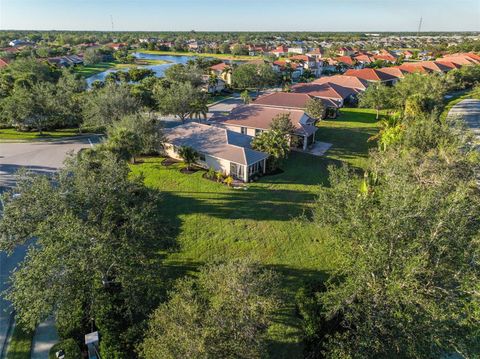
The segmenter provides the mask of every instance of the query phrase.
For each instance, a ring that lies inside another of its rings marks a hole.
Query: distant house
[[[215,75],[223,80],[226,84],[231,85],[232,83],[232,75],[231,71],[227,71],[232,67],[230,65],[223,62],[218,64],[214,65],[209,68],[211,74],[215,74]]]
[[[306,55],[316,58],[318,60],[323,58],[325,54],[322,48],[316,48],[312,50],[307,52]]]
[[[71,56],[67,56],[51,57],[46,60],[50,63],[50,64],[55,65],[58,67],[68,67],[72,66],[83,65],[83,56],[77,55],[69,55]]]
[[[371,63],[375,62],[375,58],[372,56],[365,54],[361,54],[354,56],[355,61],[363,65],[367,65]]]
[[[282,46],[279,46],[275,49],[272,51],[271,51],[275,56],[279,57],[286,56],[288,53],[288,48],[286,46],[280,45]]]
[[[342,64],[349,68],[351,68],[355,67],[356,63],[356,61],[349,56],[340,56],[333,59],[338,63]]]
[[[164,153],[170,157],[177,159],[182,159],[179,155],[179,149],[183,146],[187,146],[192,148],[198,152],[199,156],[196,164],[201,167],[206,168],[212,168],[236,179],[246,182],[250,181],[255,175],[265,173],[266,165],[266,161],[269,155],[263,152],[253,150],[250,145],[252,137],[220,127],[192,122],[191,122],[169,129],[165,130],[165,136]]]
[[[401,79],[405,77],[405,73],[406,75],[408,72],[399,67],[395,66],[393,67],[389,67],[379,68],[378,71],[382,72],[395,77],[398,79]]]
[[[342,75],[336,75],[332,76],[324,76],[312,82],[314,83],[323,84],[328,83],[335,84],[341,86],[345,88],[349,88],[353,89],[357,91],[364,91],[369,86],[369,82],[363,79],[354,76]]]
[[[30,41],[16,39],[9,42],[9,44],[10,47],[15,47],[29,45],[33,45],[33,43],[29,42]]]
[[[414,53],[408,50],[407,50],[402,53],[405,59],[409,60],[410,59],[414,56]]]
[[[290,136],[294,137],[299,140],[296,141],[298,148],[305,150],[315,142],[315,134],[318,128],[314,126],[315,120],[309,117],[303,110],[291,109],[259,105],[253,104],[236,107],[228,116],[215,118],[218,124],[222,125],[229,130],[251,136],[254,136],[265,131],[269,131],[272,121],[277,115],[288,114],[292,123],[296,129]]]
[[[293,53],[302,55],[306,53],[306,52],[305,48],[301,47],[289,47],[287,51],[289,53]]]
[[[378,69],[364,68],[366,69],[354,70],[347,70],[344,75],[359,77],[357,78],[363,79],[370,82],[379,82],[387,85],[391,85],[395,84],[398,80],[398,78],[387,73],[379,71]]]
[[[218,93],[222,91],[226,88],[225,83],[225,82],[221,77],[217,77],[214,82],[211,76],[205,74],[202,78],[204,83],[203,87],[204,91],[209,92],[207,93],[213,94]]]
[[[348,46],[344,47],[341,47],[338,51],[338,52],[340,56],[351,56],[355,54],[355,50],[352,48]]]
[[[307,105],[308,101],[315,98],[309,94],[299,93],[278,92],[274,93],[268,94],[259,97],[254,102],[255,105],[260,105],[281,108],[288,109],[305,110]],[[318,99],[323,102],[325,109],[322,119],[327,118],[336,118],[338,115],[339,104],[337,102],[330,99]]]
[[[4,68],[4,67],[8,66],[9,62],[9,60],[5,58],[0,58],[0,68]]]
[[[347,103],[354,103],[358,95],[361,91],[353,88],[348,88],[332,83],[318,83],[313,82],[307,83],[297,84],[291,87],[292,92],[299,93],[307,94],[313,97],[330,100],[335,102],[339,107],[343,107]]]

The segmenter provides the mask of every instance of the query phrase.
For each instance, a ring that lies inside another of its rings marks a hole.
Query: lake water
[[[143,68],[147,68],[153,70],[157,77],[162,77],[166,69],[175,64],[184,64],[195,57],[189,56],[179,56],[163,55],[147,54],[139,52],[133,54],[137,59],[154,60],[159,60],[168,61],[168,63],[156,65],[137,66]],[[120,69],[109,69],[89,77],[86,80],[89,87],[95,80],[104,81],[108,74],[120,71],[128,71],[128,68],[124,68]]]

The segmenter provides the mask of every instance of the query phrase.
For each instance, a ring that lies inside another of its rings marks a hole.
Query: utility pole
[[[419,23],[417,34],[417,37],[421,36],[420,35],[422,25],[423,21],[423,17],[421,17]]]

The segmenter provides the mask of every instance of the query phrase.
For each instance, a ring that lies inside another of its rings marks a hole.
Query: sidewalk
[[[49,353],[52,346],[56,344],[59,340],[53,317],[49,319],[39,325],[36,330],[33,339],[31,355],[31,359],[48,359]]]

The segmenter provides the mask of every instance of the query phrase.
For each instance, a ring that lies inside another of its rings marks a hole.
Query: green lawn
[[[33,131],[19,131],[12,128],[6,129],[0,129],[0,141],[26,141],[55,139],[60,138],[71,137],[79,135],[77,129],[66,129],[54,131],[43,131],[41,135],[39,132]]]
[[[173,279],[188,273],[206,262],[246,257],[252,258],[267,267],[282,273],[285,304],[279,309],[270,333],[271,343],[271,358],[302,358],[300,323],[294,312],[294,294],[302,283],[311,279],[324,280],[335,265],[336,257],[328,245],[329,235],[327,230],[313,225],[309,220],[312,204],[321,186],[328,186],[328,165],[340,165],[342,160],[359,167],[364,164],[370,145],[366,141],[375,131],[376,123],[374,110],[345,109],[339,120],[323,121],[318,132],[319,140],[333,143],[333,147],[326,157],[318,157],[294,151],[282,167],[284,173],[263,177],[259,182],[247,184],[245,189],[232,189],[220,184],[202,178],[203,170],[189,175],[178,171],[185,166],[180,163],[166,167],[162,165],[160,158],[145,158],[143,163],[132,165],[133,174],[144,176],[146,185],[163,193],[163,207],[169,216],[179,250],[160,254],[165,260],[167,277]]]
[[[114,61],[110,62],[104,62],[97,64],[88,65],[82,66],[77,66],[74,68],[75,72],[80,74],[81,75],[86,78],[94,75],[101,72],[105,71],[118,65],[118,63]]]
[[[6,359],[29,359],[30,357],[31,345],[32,347],[33,332],[24,330],[17,325],[15,325],[8,347],[7,352]]]
[[[367,142],[368,139],[377,132],[378,121],[376,119],[375,111],[370,109],[343,108],[340,115],[337,119],[320,121],[318,125],[319,129],[316,135],[316,140],[334,144],[326,154],[327,158],[343,161],[360,168],[364,167],[368,156],[368,150],[376,145],[372,142]]]
[[[167,272],[172,279],[182,275],[202,264],[214,260],[227,260],[236,258],[249,257],[284,274],[284,287],[287,298],[286,305],[279,310],[276,324],[272,328],[271,336],[275,358],[293,358],[301,356],[299,324],[293,313],[293,295],[302,282],[310,278],[323,279],[334,262],[334,257],[323,244],[329,237],[308,221],[301,219],[301,215],[309,216],[309,209],[319,187],[327,184],[327,165],[334,161],[299,153],[293,153],[284,166],[285,173],[264,177],[260,182],[249,184],[247,190],[233,189],[202,178],[203,170],[189,175],[178,172],[183,163],[165,167],[158,158],[145,158],[145,163],[132,166],[133,173],[145,175],[145,184],[164,193],[163,206],[173,218],[171,224],[175,229],[179,251],[166,254]]]

